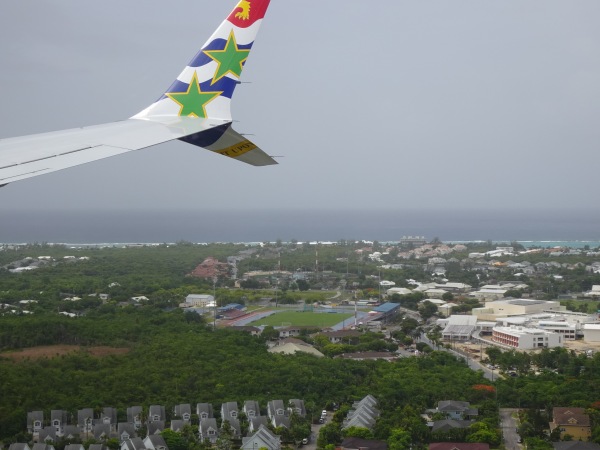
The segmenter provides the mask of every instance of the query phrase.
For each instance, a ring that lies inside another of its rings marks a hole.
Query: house
[[[224,420],[237,419],[239,414],[239,410],[238,407],[237,402],[226,402],[222,404],[221,409],[221,419]]]
[[[273,400],[268,402],[267,407],[267,411],[268,417],[272,424],[276,427],[275,423],[275,419],[279,417],[280,418],[285,417],[286,409],[282,400]]]
[[[63,435],[64,428],[67,424],[67,412],[63,410],[51,410],[51,421],[50,425],[54,428],[57,435],[59,436]]]
[[[149,407],[148,420],[149,423],[163,421],[163,423],[166,419],[166,416],[165,407],[160,405],[152,405]]]
[[[279,333],[279,338],[282,339],[282,338],[295,337],[300,336],[301,332],[305,328],[296,326],[291,326],[289,327],[280,328],[278,329]]]
[[[447,432],[454,429],[464,429],[468,427],[473,424],[473,421],[467,420],[461,420],[448,419],[444,420],[440,420],[432,422],[431,429],[432,433],[441,432]]]
[[[28,433],[33,434],[34,437],[38,435],[40,430],[43,428],[44,422],[44,415],[43,411],[33,411],[27,413],[27,427]]]
[[[227,423],[230,429],[231,435],[233,439],[240,439],[242,434],[241,431],[241,425],[239,419],[235,418],[226,418],[222,420],[221,427],[221,432],[223,435],[223,430],[226,426],[226,422]]]
[[[262,331],[260,328],[252,326],[234,326],[230,329],[234,330],[246,332],[252,335],[253,336],[258,336],[260,335]]]
[[[385,441],[364,439],[355,437],[346,437],[342,442],[339,447],[340,449],[345,450],[387,450],[387,444]]]
[[[289,429],[291,425],[289,416],[282,416],[276,415],[271,419],[271,423],[274,428],[285,428]]]
[[[32,448],[32,450],[55,450],[54,446],[44,443],[35,443]]]
[[[215,418],[205,418],[200,420],[199,429],[199,437],[202,442],[209,442],[213,444],[217,441],[219,434],[217,423]]]
[[[55,428],[51,426],[47,426],[40,430],[38,436],[38,442],[49,444],[47,443],[54,443],[57,441],[57,437],[58,435]]]
[[[153,435],[158,435],[162,433],[163,430],[164,432],[165,426],[165,421],[160,421],[148,422],[147,425],[147,434],[148,436]]]
[[[66,440],[76,439],[81,437],[80,430],[81,429],[77,426],[73,425],[65,425],[63,429],[63,433],[61,437],[65,439]]]
[[[241,450],[254,450],[258,449],[277,450],[281,450],[281,442],[280,437],[272,433],[265,425],[261,425],[258,429],[252,436],[243,438],[242,443]]]
[[[145,445],[146,449],[151,450],[169,450],[169,449],[163,437],[158,435],[147,436],[143,441],[144,445]]]
[[[297,399],[291,399],[289,402],[288,410],[291,414],[295,413],[297,415],[301,417],[306,417],[306,410],[305,405],[303,400]]]
[[[203,419],[214,418],[214,414],[212,405],[207,403],[198,403],[196,407],[196,413],[200,420]]]
[[[253,400],[247,400],[249,401],[245,401],[242,409],[244,413],[248,419],[260,416],[260,408],[258,402]]]
[[[88,450],[108,450],[108,448],[106,445],[102,444],[90,444],[88,448]]]
[[[554,407],[552,414],[553,420],[549,423],[551,432],[552,432],[557,428],[559,428],[561,441],[567,435],[571,436],[572,440],[577,440],[588,441],[591,436],[591,428],[590,417],[585,412],[584,408],[566,407]]]
[[[137,429],[134,423],[126,422],[119,422],[117,429],[117,437],[120,443],[131,439],[137,437]]]
[[[254,433],[259,429],[261,425],[268,427],[269,421],[267,417],[265,416],[254,416],[256,417],[249,418],[248,421],[248,431],[250,434]]]
[[[460,443],[444,442],[439,443],[430,443],[428,449],[431,450],[490,450],[489,444],[485,443]]]
[[[342,343],[354,344],[358,343],[359,337],[363,334],[356,330],[340,330],[338,331],[324,332],[319,334],[319,335],[327,337],[331,343],[335,344]]]
[[[85,447],[81,444],[69,444],[64,447],[64,450],[85,450]]]
[[[368,395],[360,401],[353,404],[351,409],[348,413],[343,423],[342,428],[343,429],[354,427],[366,428],[372,430],[375,425],[376,421],[380,414],[377,407],[378,403],[374,396]]]
[[[31,450],[27,443],[14,443],[9,446],[9,450]]]
[[[111,425],[106,423],[96,423],[93,427],[93,436],[96,441],[104,441],[111,438]]]
[[[171,430],[175,432],[180,432],[187,423],[183,420],[178,419],[175,419],[171,420]]]
[[[103,424],[109,425],[111,432],[116,431],[117,423],[117,412],[116,408],[110,407],[104,407],[101,413],[99,421]]]
[[[445,414],[448,418],[456,420],[464,420],[478,415],[478,410],[470,407],[470,403],[462,401],[451,401],[439,401],[436,411]]]
[[[563,442],[553,442],[552,444],[555,450],[600,450],[600,445],[595,443],[590,442],[574,441],[565,441]]]
[[[81,433],[91,433],[93,429],[94,416],[93,409],[89,408],[85,408],[78,411],[78,416],[77,414],[78,420],[77,425]]]
[[[121,445],[120,450],[145,450],[145,445],[142,440],[141,438],[132,438],[121,443]]]
[[[174,408],[174,417],[182,420],[187,423],[191,423],[191,405],[189,404],[179,404],[181,405],[176,405]]]
[[[136,431],[142,427],[142,411],[143,411],[141,406],[134,406],[127,408],[127,422],[133,424]]]

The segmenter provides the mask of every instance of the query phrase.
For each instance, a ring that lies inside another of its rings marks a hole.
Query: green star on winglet
[[[181,106],[179,113],[179,116],[187,116],[201,118],[207,118],[206,105],[217,97],[221,95],[223,91],[213,92],[203,92],[198,81],[196,71],[191,79],[187,92],[166,93],[166,96]]]
[[[240,79],[244,63],[248,56],[251,50],[241,50],[238,48],[235,36],[232,29],[225,47],[223,50],[205,50],[204,53],[216,62],[218,66],[211,84],[215,83],[229,73]]]

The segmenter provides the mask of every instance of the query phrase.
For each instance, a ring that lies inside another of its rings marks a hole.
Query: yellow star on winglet
[[[231,74],[240,79],[244,64],[251,50],[239,49],[232,29],[225,47],[223,50],[206,50],[203,52],[218,64],[217,70],[216,70],[211,84],[213,84],[228,74]]]
[[[182,92],[166,93],[166,96],[181,106],[180,107],[179,116],[186,116],[202,118],[207,118],[206,105],[217,97],[221,95],[223,91],[207,92],[203,92],[199,83],[196,72],[194,74],[186,92]]]

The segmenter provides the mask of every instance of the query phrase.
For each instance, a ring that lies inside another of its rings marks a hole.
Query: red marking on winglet
[[[241,0],[238,4],[227,20],[239,28],[246,28],[251,26],[258,20],[264,18],[265,14],[271,0]]]

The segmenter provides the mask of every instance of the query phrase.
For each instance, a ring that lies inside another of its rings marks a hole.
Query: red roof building
[[[217,259],[212,257],[208,257],[189,274],[193,277],[211,279],[217,277],[229,277],[229,265],[226,263],[220,263]]]
[[[485,443],[460,443],[442,442],[440,443],[433,443],[429,444],[429,450],[490,450],[489,444]]]

